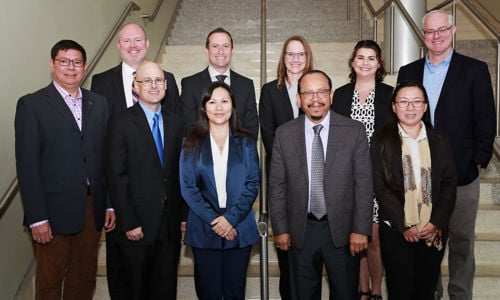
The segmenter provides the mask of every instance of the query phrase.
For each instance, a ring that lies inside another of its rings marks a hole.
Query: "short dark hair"
[[[58,42],[52,47],[51,52],[51,59],[55,59],[60,50],[64,51],[72,49],[81,52],[82,56],[84,62],[86,62],[86,52],[84,48],[78,43],[76,41],[70,40],[61,40]]]
[[[320,70],[310,70],[312,71],[305,72],[299,79],[298,83],[298,87],[297,92],[300,93],[301,93],[301,82],[305,76],[317,73],[318,74],[322,74],[328,81],[329,88],[331,91],[332,87],[332,81],[330,77],[324,72]]]
[[[205,45],[208,50],[209,46],[209,40],[211,35],[215,33],[223,33],[227,34],[230,38],[231,44],[231,48],[233,48],[233,40],[231,35],[228,31],[221,27],[218,27],[210,32],[207,36],[206,40],[206,44]]]

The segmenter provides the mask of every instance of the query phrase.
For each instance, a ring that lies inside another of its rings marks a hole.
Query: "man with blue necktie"
[[[119,251],[124,263],[127,299],[176,299],[177,269],[180,252],[181,226],[182,216],[186,216],[187,208],[180,194],[179,175],[179,159],[185,127],[182,119],[160,105],[167,88],[163,71],[155,62],[144,61],[137,70],[134,85],[140,97],[139,102],[111,119],[108,128],[106,153],[107,157],[106,169],[109,182],[111,200],[117,216],[117,242]]]

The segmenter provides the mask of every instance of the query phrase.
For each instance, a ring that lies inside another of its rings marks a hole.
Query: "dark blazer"
[[[91,90],[106,97],[111,115],[113,115],[126,109],[126,100],[124,91],[122,71],[122,62],[119,65],[101,73],[92,76]],[[179,98],[179,90],[174,75],[171,73],[164,71],[165,78],[167,82],[167,87],[166,96],[162,101],[162,106],[166,108],[167,110],[175,112],[176,111]]]
[[[369,149],[364,126],[360,123],[330,111],[330,124],[325,164],[324,189],[328,219],[332,241],[336,248],[348,245],[350,233],[357,233],[371,236],[372,220],[373,193],[372,184],[372,168]],[[271,163],[269,182],[269,201],[271,221],[275,235],[290,233],[293,247],[302,248],[306,223],[309,192],[307,160],[304,129],[305,115],[303,115],[279,127],[276,132]]]
[[[446,138],[435,130],[427,127],[427,133],[430,151],[431,159],[432,203],[433,204],[430,222],[438,228],[446,231],[450,217],[455,205],[456,195],[456,173],[450,147]],[[380,216],[381,220],[387,220],[402,233],[406,229],[404,223],[404,177],[403,172],[401,147],[395,157],[399,158],[392,159],[390,169],[396,186],[395,189],[387,186],[384,179],[384,171],[382,159],[373,159],[374,185],[377,199],[381,205]],[[373,157],[381,158],[383,154],[381,152],[381,140],[385,137],[375,135],[372,144],[372,153]]]
[[[280,88],[277,85],[277,79],[263,85],[261,92],[259,104],[259,115],[261,130],[261,136],[268,159],[271,157],[274,138],[276,129],[281,125],[293,119],[294,119],[293,110],[286,85]]]
[[[388,113],[390,109],[391,98],[393,91],[393,87],[383,83],[377,81],[375,88],[375,99],[374,103],[375,111],[375,121],[374,128],[377,129],[382,126]],[[351,117],[351,109],[354,91],[355,83],[349,83],[345,85],[336,89],[334,93],[332,107],[334,111],[346,117]]]
[[[105,98],[82,88],[82,130],[80,131],[72,113],[52,82],[45,88],[20,98],[17,104],[15,120],[15,147],[17,172],[24,209],[24,225],[28,225],[44,220],[49,220],[52,233],[67,235],[78,233],[82,229],[85,219],[87,192],[87,179],[91,189],[96,229],[101,231],[105,216],[107,193],[103,161],[104,143],[108,113],[107,104]]]
[[[187,208],[181,196],[179,184],[179,160],[183,138],[185,134],[185,128],[183,120],[174,114],[162,108],[164,135],[164,164],[162,168],[153,137],[145,114],[140,105],[134,105],[111,119],[109,123],[106,152],[107,158],[107,174],[109,182],[111,201],[116,211],[118,235],[117,242],[121,244],[148,245],[155,241],[158,235],[161,220],[165,204],[167,209],[170,234],[168,236],[175,240],[180,240],[180,222],[187,212]],[[139,241],[130,241],[126,238],[125,233],[141,225],[145,237]]]
[[[231,88],[234,94],[236,111],[241,123],[242,127],[250,130],[254,138],[257,139],[259,126],[256,106],[256,102],[254,85],[252,80],[237,73],[231,70],[230,75]],[[182,93],[180,99],[180,110],[183,114],[189,129],[194,125],[198,118],[198,108],[201,101],[203,90],[212,82],[207,66],[207,68],[200,72],[188,77],[181,79]]]
[[[496,128],[496,117],[491,78],[486,63],[454,52],[450,64],[441,92],[435,112],[434,127],[447,136],[454,156],[458,179],[458,185],[466,185],[478,177],[477,163],[486,168],[491,157]],[[421,59],[400,68],[397,82],[410,79],[423,82],[425,59]]]
[[[229,139],[229,147],[226,182],[227,196],[226,208],[219,208],[213,165],[211,146],[209,137],[203,143],[199,158],[196,158],[195,150],[187,154],[183,151],[180,161],[180,170],[182,195],[190,208],[184,242],[188,245],[199,248],[214,249],[243,248],[257,243],[259,239],[255,218],[252,208],[259,189],[259,163],[257,149],[254,141],[247,138],[239,137],[231,133]],[[217,217],[222,215],[237,229],[237,237],[232,242],[223,239],[213,232],[210,223]]]

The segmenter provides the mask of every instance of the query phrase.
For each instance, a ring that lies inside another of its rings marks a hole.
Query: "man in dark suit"
[[[149,41],[143,28],[137,24],[130,23],[123,26],[120,31],[117,46],[121,56],[122,61],[119,65],[99,74],[94,75],[92,78],[91,90],[106,97],[111,115],[126,109],[134,104],[132,96],[132,85],[135,72],[137,68],[145,59],[149,45]],[[173,74],[165,71],[164,73],[167,81],[167,91],[166,96],[162,101],[162,105],[169,110],[175,111],[179,96],[178,88]]]
[[[138,66],[144,61],[149,47],[149,41],[143,28],[137,24],[131,23],[123,26],[120,31],[117,46],[121,56],[122,61],[119,65],[99,74],[94,75],[92,78],[91,90],[106,97],[110,110],[110,114],[114,115],[133,105],[134,101],[132,93],[132,86],[134,75]],[[106,236],[106,262],[108,289],[111,299],[118,300],[122,299],[127,296],[122,294],[126,286],[122,264],[115,240],[116,231],[111,231]],[[179,95],[178,88],[173,74],[168,72],[164,72],[167,84],[167,91],[166,96],[162,101],[162,106],[171,111],[175,111],[175,106],[177,103]]]
[[[202,71],[191,76],[182,79],[181,83],[182,89],[182,94],[180,98],[180,108],[188,126],[192,127],[198,119],[197,113],[199,104],[201,101],[203,91],[210,83],[218,80],[224,82],[230,86],[235,96],[234,105],[242,126],[251,131],[254,138],[257,138],[259,128],[254,85],[252,80],[237,73],[230,69],[231,58],[234,51],[233,40],[229,32],[222,28],[217,28],[208,34],[206,41],[205,48],[209,61],[209,66]]]
[[[479,198],[479,168],[486,168],[492,155],[492,150],[495,134],[496,118],[491,80],[486,63],[460,54],[452,49],[452,40],[456,29],[451,15],[443,11],[430,11],[423,19],[423,34],[428,53],[425,58],[418,60],[400,68],[397,82],[410,79],[422,81],[429,97],[429,107],[431,114],[431,120],[434,127],[446,135],[450,143],[454,157],[458,180],[457,197],[455,207],[449,223],[449,278],[448,293],[452,299],[472,299],[472,291],[475,265],[474,255],[475,222],[477,214]]]
[[[327,270],[331,296],[336,299],[355,299],[359,297],[358,292],[359,253],[367,248],[368,237],[371,233],[372,219],[372,176],[370,154],[364,126],[360,123],[330,111],[331,101],[333,94],[331,80],[326,74],[320,71],[308,71],[299,80],[297,97],[304,114],[278,128],[275,136],[271,162],[269,181],[270,193],[269,204],[275,242],[280,249],[290,251],[291,271],[295,284],[295,294],[298,299],[320,299],[323,264]],[[320,158],[316,155],[321,150]]]
[[[64,299],[92,299],[96,281],[98,243],[103,225],[107,231],[113,230],[115,218],[113,210],[107,211],[107,193],[103,158],[105,133],[108,116],[108,110],[105,98],[94,93],[80,88],[79,84],[86,70],[86,52],[82,46],[71,40],[61,40],[52,47],[50,65],[53,76],[53,82],[40,90],[22,97],[18,101],[15,119],[15,145],[17,172],[24,209],[24,224],[31,229],[37,263],[35,286],[35,295],[37,299],[60,299],[64,289]]]
[[[111,200],[117,216],[117,239],[118,248],[124,264],[124,273],[126,280],[125,299],[175,299],[177,287],[177,268],[180,254],[181,222],[187,216],[187,207],[180,195],[179,160],[185,129],[183,120],[160,106],[166,89],[164,74],[160,67],[154,62],[146,61],[138,67],[134,84],[140,96],[139,103],[111,118],[109,125],[106,150],[107,160],[106,169],[109,183]]]

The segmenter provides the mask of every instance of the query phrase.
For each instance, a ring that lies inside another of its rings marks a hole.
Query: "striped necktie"
[[[136,90],[134,85],[136,72],[134,70],[133,74],[134,80],[132,82],[132,97],[133,105],[134,105],[138,102],[140,98],[137,90]]]

